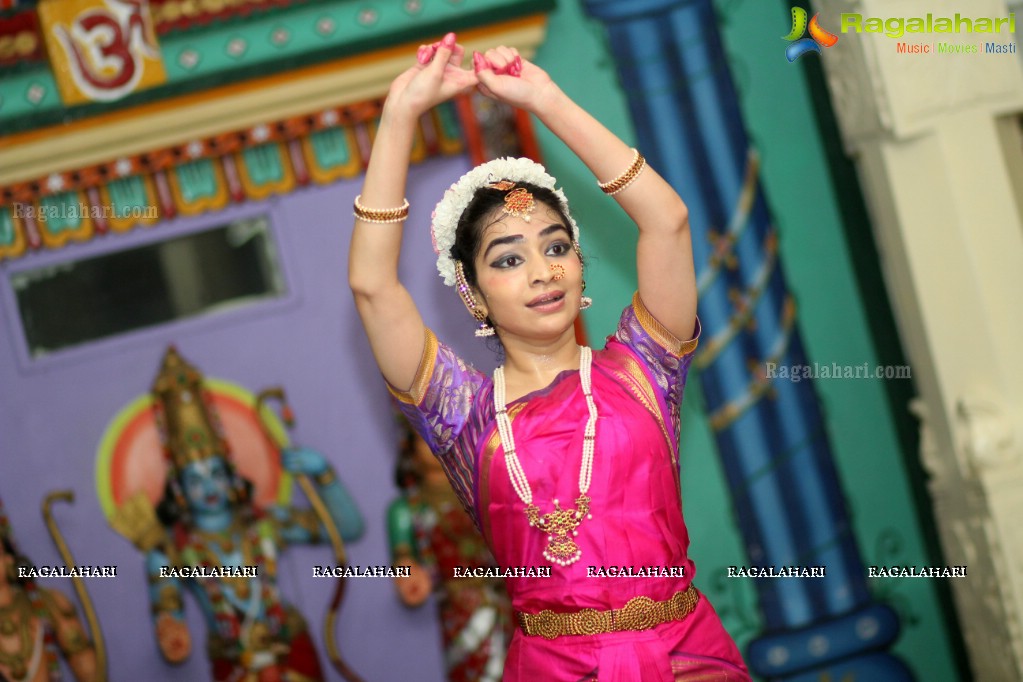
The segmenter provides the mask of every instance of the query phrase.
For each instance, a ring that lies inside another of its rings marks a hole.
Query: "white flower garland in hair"
[[[485,163],[469,171],[448,189],[433,211],[431,230],[434,249],[438,256],[437,268],[447,286],[455,286],[455,262],[449,253],[454,243],[458,221],[479,188],[503,180],[515,182],[527,182],[552,190],[560,201],[562,210],[568,217],[573,240],[579,241],[579,229],[573,217],[569,214],[567,199],[560,188],[555,188],[556,181],[540,164],[526,158],[504,157]]]

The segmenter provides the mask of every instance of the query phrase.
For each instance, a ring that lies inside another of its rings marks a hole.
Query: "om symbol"
[[[105,101],[120,99],[135,88],[142,76],[145,58],[158,59],[159,54],[151,26],[147,26],[147,0],[104,0],[105,6],[88,9],[77,16],[68,27],[58,25],[53,28],[68,57],[75,84],[91,99]]]

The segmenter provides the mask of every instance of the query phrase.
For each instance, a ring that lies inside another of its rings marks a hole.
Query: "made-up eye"
[[[512,254],[509,254],[498,259],[491,264],[492,267],[506,269],[514,267],[524,262],[520,256]]]
[[[572,252],[572,247],[570,243],[563,241],[558,241],[553,243],[548,247],[547,254],[555,256],[562,256]]]

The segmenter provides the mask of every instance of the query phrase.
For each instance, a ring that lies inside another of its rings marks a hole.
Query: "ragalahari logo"
[[[826,48],[833,47],[838,41],[838,36],[827,31],[820,26],[817,13],[807,24],[807,11],[800,7],[793,7],[791,11],[792,15],[792,27],[790,33],[782,38],[792,43],[786,49],[786,56],[789,62],[793,62],[804,54],[813,51],[820,54],[822,46]],[[803,37],[808,28],[810,38]]]

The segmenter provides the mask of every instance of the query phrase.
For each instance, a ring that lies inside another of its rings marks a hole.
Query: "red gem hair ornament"
[[[520,218],[527,222],[531,222],[531,215],[535,210],[536,206],[532,194],[524,188],[520,187],[512,190],[507,193],[504,199],[504,203],[503,212],[508,215]]]

